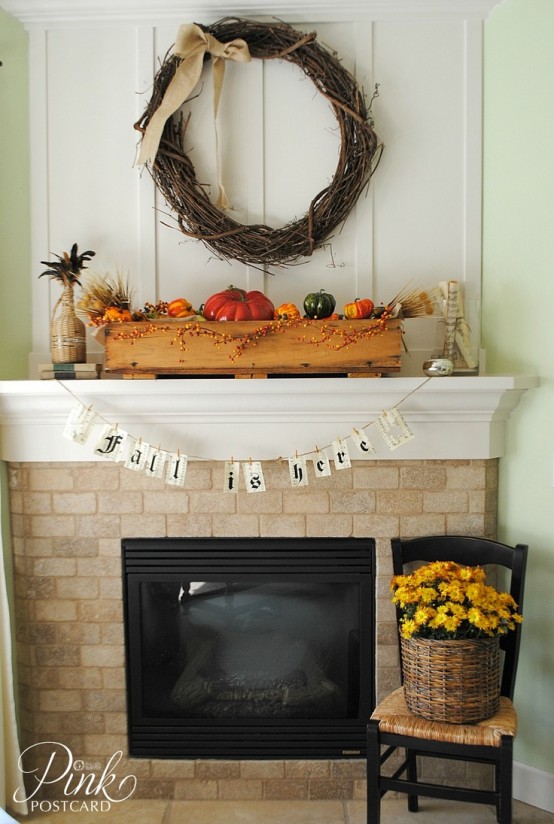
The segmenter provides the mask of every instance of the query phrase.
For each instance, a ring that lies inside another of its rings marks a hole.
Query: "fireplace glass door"
[[[228,757],[246,758],[362,756],[364,749],[365,726],[373,704],[374,610],[373,542],[368,539],[319,540],[301,539],[131,539],[123,541],[130,755],[148,757]]]

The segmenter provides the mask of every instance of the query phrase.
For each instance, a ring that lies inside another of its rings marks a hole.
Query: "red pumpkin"
[[[230,286],[225,290],[210,296],[206,301],[203,308],[203,315],[207,320],[234,321],[259,320],[273,320],[275,309],[274,304],[262,293],[258,291],[247,291]]]

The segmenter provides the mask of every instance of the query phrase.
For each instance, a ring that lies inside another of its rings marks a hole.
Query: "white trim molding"
[[[513,778],[514,798],[525,803],[554,814],[554,774],[518,762],[514,762]]]
[[[348,15],[360,15],[374,20],[397,18],[407,19],[420,18],[430,19],[461,18],[485,19],[501,0],[347,0],[338,7],[335,0],[240,0],[236,3],[229,0],[198,0],[185,6],[180,0],[162,0],[154,4],[148,0],[85,0],[79,3],[69,0],[4,0],[2,7],[29,27],[40,26],[48,28],[59,24],[114,23],[160,24],[182,20],[185,14],[187,20],[194,19],[199,15],[214,17],[229,15],[240,17],[269,15],[298,19],[302,17],[340,19]]]
[[[372,460],[463,460],[497,458],[504,454],[506,422],[526,391],[539,385],[535,377],[483,376],[452,378],[377,378],[357,379],[335,378],[252,380],[212,379],[124,380],[0,382],[0,458],[9,461],[94,461],[93,446],[79,446],[62,436],[69,413],[77,401],[92,407],[103,423],[117,424],[132,436],[170,451],[180,451],[192,458],[211,460],[274,460],[296,454],[309,454],[330,446],[338,438],[348,438],[354,428],[365,428],[377,451],[366,456]],[[397,406],[415,437],[394,450],[388,448],[373,424],[383,412]],[[352,446],[352,459],[363,459],[364,455]]]

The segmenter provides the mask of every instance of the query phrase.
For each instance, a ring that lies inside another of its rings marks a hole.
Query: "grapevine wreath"
[[[310,256],[347,217],[377,166],[383,148],[374,130],[370,103],[368,108],[355,80],[335,55],[317,43],[315,33],[302,33],[280,21],[269,23],[228,17],[208,26],[194,25],[200,37],[222,49],[233,41],[244,44],[250,58],[285,60],[299,67],[331,105],[340,131],[341,143],[337,168],[329,185],[313,197],[304,216],[277,229],[261,224],[246,225],[236,222],[219,205],[212,203],[204,185],[197,180],[194,167],[184,148],[186,122],[181,115],[169,115],[160,129],[160,140],[154,155],[147,164],[157,186],[176,215],[179,228],[185,236],[200,240],[221,259],[234,259],[247,264],[282,266],[298,262],[304,256]],[[142,141],[183,59],[178,53],[167,55],[155,77],[152,98],[135,128],[142,133]],[[210,59],[210,50],[204,47],[203,60]]]

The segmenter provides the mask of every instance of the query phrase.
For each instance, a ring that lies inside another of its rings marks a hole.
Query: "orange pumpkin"
[[[289,319],[300,317],[300,312],[297,306],[293,303],[283,303],[276,309],[274,315],[274,319],[280,320],[284,320]]]
[[[345,318],[352,319],[365,319],[370,317],[374,308],[374,303],[371,299],[367,298],[360,299],[356,298],[355,301],[346,304],[343,311]]]
[[[116,306],[110,306],[106,308],[101,320],[105,323],[122,322],[127,322],[132,320],[131,312],[128,309]]]
[[[186,298],[177,298],[168,303],[167,310],[168,317],[181,318],[192,316],[196,313],[191,303]]]

